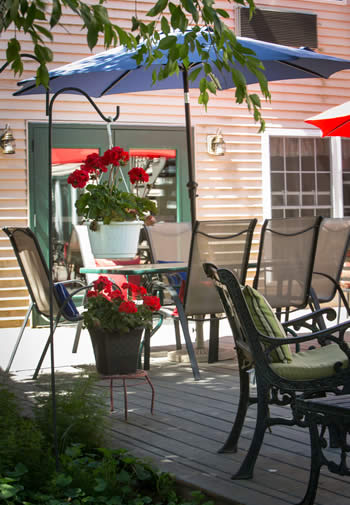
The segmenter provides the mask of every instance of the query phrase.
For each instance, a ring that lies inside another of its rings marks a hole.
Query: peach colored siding
[[[257,217],[261,222],[263,215],[262,167],[261,136],[256,125],[244,105],[234,105],[234,91],[228,90],[211,99],[207,114],[197,103],[198,91],[191,92],[192,123],[195,128],[196,177],[199,184],[197,204],[199,219],[208,219],[246,216]],[[17,153],[11,157],[0,154],[0,225],[26,225],[28,221],[27,150],[27,124],[31,121],[46,121],[44,96],[12,97],[17,81],[10,70],[5,70],[0,77],[0,102],[1,116],[0,129],[9,121],[17,140]],[[318,79],[271,83],[272,102],[263,104],[264,118],[269,129],[297,128],[308,129],[304,119],[325,109],[350,99],[350,71],[343,71],[326,80]],[[319,51],[332,55],[350,58],[350,4],[329,0],[256,0],[256,6],[295,10],[316,13],[318,17],[318,31]],[[129,124],[155,123],[160,124],[184,125],[183,96],[181,90],[108,96],[98,101],[105,115],[112,115],[115,105],[121,105],[120,123]],[[18,325],[23,315],[23,284],[7,240],[1,231],[0,236],[0,326]],[[52,68],[90,55],[79,20],[67,11],[61,26],[54,30],[54,41],[52,47],[56,56]],[[55,106],[54,121],[95,122],[100,120],[84,98],[66,95],[60,97]],[[135,7],[134,0],[117,1],[109,0],[107,5],[112,19],[128,29]],[[228,148],[224,157],[214,157],[206,153],[206,136],[214,133],[219,126],[222,130]],[[154,2],[141,0],[137,5],[139,17],[143,17]],[[13,35],[9,32],[0,39],[0,52],[3,62],[7,39]],[[35,65],[27,59],[23,78],[32,76]],[[234,27],[234,6],[223,0],[217,3],[232,12],[232,27]],[[17,310],[10,308],[8,298],[18,298]],[[22,35],[24,53],[31,48]],[[104,50],[101,43],[93,52]]]

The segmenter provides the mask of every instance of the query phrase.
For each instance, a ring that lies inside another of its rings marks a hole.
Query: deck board
[[[116,447],[122,445],[137,455],[151,458],[161,469],[175,474],[178,480],[190,486],[196,486],[216,498],[217,503],[229,501],[233,505],[272,505],[297,504],[306,489],[309,467],[309,438],[307,430],[298,427],[278,426],[273,427],[272,433],[267,432],[252,480],[231,481],[232,474],[237,470],[245,452],[249,446],[255,422],[255,406],[249,409],[246,423],[241,438],[239,450],[236,454],[218,454],[217,452],[229,433],[238,401],[238,371],[232,361],[212,365],[200,364],[202,381],[193,381],[191,369],[185,365],[164,364],[152,366],[150,374],[156,393],[154,417],[150,413],[150,395],[146,387],[129,387],[129,412],[127,424],[123,419],[122,393],[116,389],[114,396],[116,404],[121,409],[111,414],[110,432],[111,444]],[[350,483],[348,479],[330,474],[327,470],[322,470],[316,505],[345,505],[350,499]],[[284,411],[288,417],[288,409],[279,407],[275,411]]]
[[[132,387],[132,381],[128,381],[128,423],[124,419],[122,388],[114,388],[115,412],[107,414],[109,419],[106,436],[108,445],[117,448],[124,447],[137,456],[149,459],[162,470],[170,472],[175,475],[180,486],[185,489],[201,489],[214,499],[216,505],[296,505],[305,493],[310,463],[308,430],[297,427],[274,426],[271,433],[267,432],[255,469],[254,478],[250,480],[232,480],[231,476],[237,470],[249,446],[255,423],[256,407],[249,407],[237,454],[219,454],[218,450],[225,441],[231,428],[238,402],[239,390],[239,379],[237,365],[232,361],[225,361],[214,364],[200,364],[202,380],[195,382],[188,364],[172,364],[163,359],[153,360],[149,374],[155,388],[155,403],[154,416],[150,412],[151,391],[147,384]],[[347,505],[350,501],[350,480],[330,473],[324,468],[321,473],[316,505]],[[37,382],[27,381],[24,386],[29,392],[35,383],[37,388],[43,387],[50,377],[44,373]],[[108,381],[100,380],[96,386],[101,392],[108,393]],[[74,376],[69,374],[57,374],[57,381],[74,380]],[[288,408],[273,407],[275,413],[284,413],[288,418]],[[106,402],[109,408],[109,399],[106,393]]]

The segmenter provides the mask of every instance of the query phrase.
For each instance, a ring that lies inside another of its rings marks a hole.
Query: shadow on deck
[[[233,361],[222,361],[216,364],[200,364],[202,380],[195,382],[188,364],[172,364],[163,358],[152,359],[150,374],[156,392],[154,415],[150,413],[151,392],[148,386],[133,387],[131,381],[128,390],[129,411],[128,422],[124,421],[123,393],[119,387],[114,390],[115,412],[110,414],[108,402],[106,412],[109,418],[107,438],[107,445],[116,448],[124,447],[137,456],[150,459],[162,470],[174,474],[182,490],[201,489],[218,504],[249,505],[272,505],[297,504],[305,492],[309,470],[309,438],[307,430],[293,427],[274,427],[272,433],[267,432],[252,480],[231,481],[231,476],[237,469],[249,445],[255,420],[255,407],[250,408],[237,454],[218,454],[217,452],[229,433],[237,406],[239,393],[237,368]],[[346,505],[350,498],[350,488],[348,479],[332,475],[322,470],[316,504],[321,505]],[[14,376],[16,389],[23,389],[28,392],[41,387],[49,380],[49,374],[43,373],[37,382],[22,379],[18,383],[18,377]],[[74,380],[74,374],[71,368],[69,373],[57,371],[57,381]],[[93,370],[91,366],[75,366],[75,372]],[[100,380],[96,387],[108,388],[108,382]]]

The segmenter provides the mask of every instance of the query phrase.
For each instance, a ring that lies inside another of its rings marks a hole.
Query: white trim
[[[268,131],[265,131],[262,135],[261,141],[262,155],[262,184],[263,206],[263,220],[271,218],[271,182],[270,159],[270,146],[269,141],[270,135]]]
[[[331,192],[333,212],[333,217],[343,217],[344,210],[343,201],[343,185],[342,162],[342,152],[341,137],[331,137]]]

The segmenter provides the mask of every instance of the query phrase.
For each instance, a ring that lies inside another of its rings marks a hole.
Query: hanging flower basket
[[[126,221],[122,222],[112,222],[109,224],[98,223],[95,231],[93,231],[88,227],[88,231],[92,252],[95,258],[116,259],[121,259],[132,258],[136,256],[138,248],[140,231],[143,225],[143,221]]]
[[[143,328],[136,328],[126,333],[122,333],[116,330],[108,330],[101,328],[90,328],[89,332],[91,339],[95,357],[97,372],[104,375],[130,374],[136,372],[138,363],[138,358]]]

